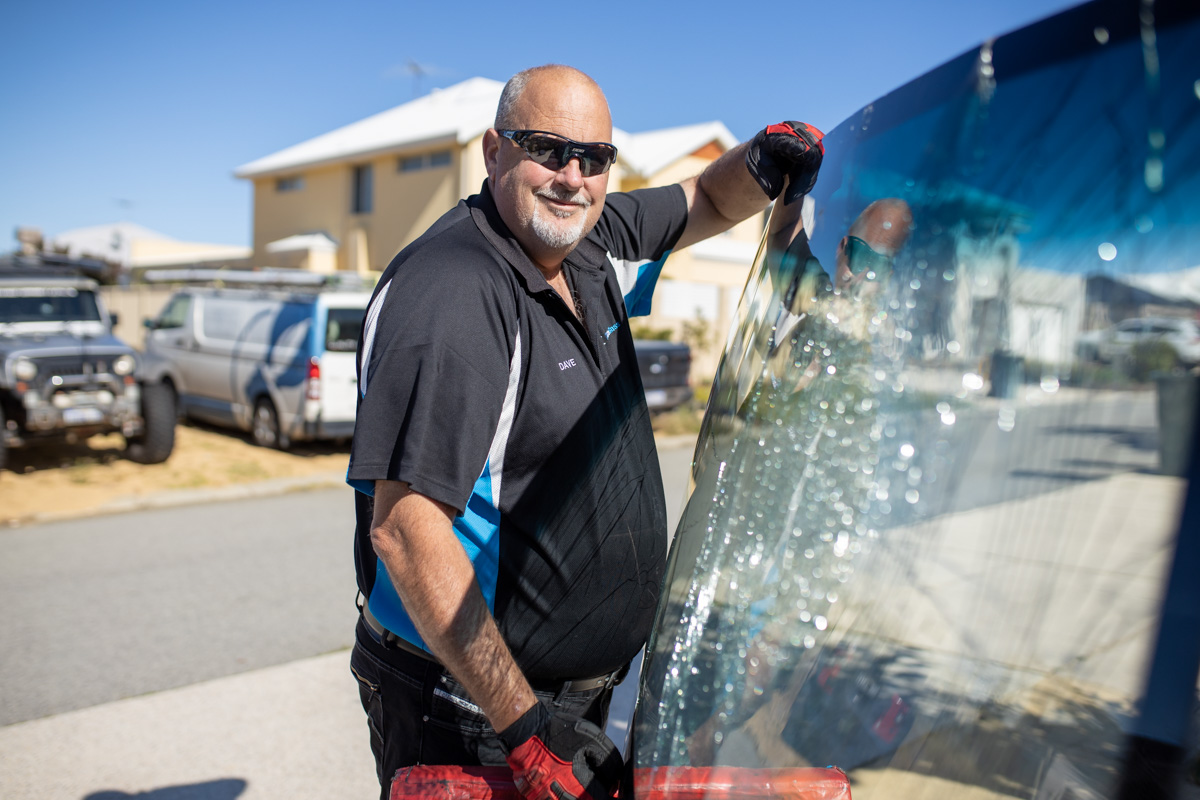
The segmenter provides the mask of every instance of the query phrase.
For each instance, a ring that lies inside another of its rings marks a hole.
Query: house
[[[273,153],[237,168],[234,175],[253,182],[253,263],[257,266],[289,267],[320,272],[349,271],[364,273],[381,271],[398,251],[412,241],[458,200],[478,191],[486,177],[481,138],[492,123],[503,83],[478,76]],[[713,374],[721,342],[716,332],[727,330],[761,235],[764,218],[757,216],[724,235],[671,255],[667,262],[648,325],[681,333],[685,324],[701,319],[712,334],[696,354],[696,374]],[[666,185],[698,173],[704,166],[738,142],[719,121],[639,133],[613,130],[619,157],[610,174],[609,191]]]
[[[96,258],[114,265],[127,277],[136,277],[139,273],[151,268],[178,267],[244,268],[249,266],[250,247],[181,241],[131,222],[118,222],[69,230],[53,237],[50,243],[50,250],[66,254],[73,258]]]

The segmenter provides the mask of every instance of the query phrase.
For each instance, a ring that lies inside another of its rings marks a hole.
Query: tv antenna
[[[430,74],[430,71],[424,66],[414,60],[409,59],[404,68],[405,71],[413,76],[413,98],[420,97],[420,84],[421,78]]]

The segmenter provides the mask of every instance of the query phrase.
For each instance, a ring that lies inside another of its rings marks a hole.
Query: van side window
[[[364,310],[360,308],[329,308],[326,335],[325,350],[339,352],[355,352],[360,334]]]
[[[202,320],[203,333],[208,339],[243,345],[253,345],[263,347],[287,346],[292,347],[299,346],[307,336],[312,310],[310,303],[281,302],[268,298],[254,299],[216,297],[208,301]]]
[[[159,315],[155,325],[157,329],[173,329],[185,327],[191,307],[191,297],[187,295],[178,295],[171,299]]]

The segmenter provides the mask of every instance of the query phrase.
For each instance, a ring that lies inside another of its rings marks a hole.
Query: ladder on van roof
[[[331,289],[350,290],[371,290],[375,281],[353,273],[322,274],[290,269],[270,268],[248,270],[195,268],[191,269],[155,269],[146,271],[142,277],[147,283],[203,285],[217,287],[229,287],[240,286],[262,288],[307,288],[313,290]]]

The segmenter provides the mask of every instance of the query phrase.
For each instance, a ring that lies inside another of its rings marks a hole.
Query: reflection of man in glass
[[[837,341],[865,341],[869,336],[869,326],[876,309],[870,300],[880,292],[890,274],[892,261],[907,240],[913,225],[911,210],[906,202],[897,198],[882,198],[871,203],[860,214],[838,244],[833,282],[810,251],[803,230],[797,233],[781,260],[798,265],[791,283],[781,295],[783,304],[768,351],[769,373],[778,388],[783,382],[792,383],[792,391],[804,390],[833,354],[830,345]]]
[[[907,240],[912,227],[912,214],[907,203],[897,198],[883,198],[868,205],[855,221],[839,244],[835,277],[837,290],[843,292],[881,280],[889,274],[892,260]]]

